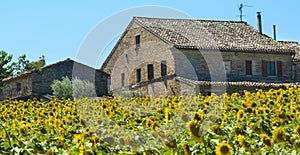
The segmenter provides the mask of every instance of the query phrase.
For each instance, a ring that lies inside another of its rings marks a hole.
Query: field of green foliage
[[[6,100],[0,103],[0,154],[123,154],[187,154],[215,154],[219,155],[240,154],[296,154],[300,152],[300,88],[292,87],[288,85],[285,89],[271,90],[265,92],[261,90],[254,93],[245,91],[243,96],[236,93],[231,94],[204,96],[200,94],[196,96],[175,96],[155,98],[147,97],[116,97],[93,99],[71,99],[60,100],[54,99],[49,102],[45,102],[34,99],[26,101]]]

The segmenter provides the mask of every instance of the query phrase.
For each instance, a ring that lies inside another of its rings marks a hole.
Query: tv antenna
[[[249,5],[244,5],[241,3],[239,7],[240,15],[240,21],[243,21],[243,15],[244,17],[243,12],[243,8],[246,7],[253,7]]]

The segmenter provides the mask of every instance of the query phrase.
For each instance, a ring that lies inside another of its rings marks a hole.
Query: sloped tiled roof
[[[29,70],[22,73],[11,76],[6,78],[1,81],[6,82],[7,82],[14,79],[22,78],[31,74],[34,72],[44,70],[42,69],[53,67],[57,65],[58,64],[64,63],[66,62],[70,62],[86,66],[92,68],[92,67],[86,65],[75,61],[69,58],[66,59],[61,61],[55,62],[57,63],[50,64],[40,68]],[[97,71],[101,71],[102,72],[101,70],[97,70]]]
[[[288,48],[296,50],[295,51],[295,55],[293,59],[294,62],[299,62],[300,60],[300,44],[298,42],[292,41],[277,41],[280,43],[286,45],[284,46],[288,46]]]
[[[41,70],[45,68],[51,67],[56,65],[67,61],[71,61],[74,62],[74,60],[72,60],[69,58],[68,58],[65,60],[59,61],[55,63],[48,65],[47,65],[43,67],[30,70],[26,71],[25,71],[22,73],[11,76],[6,78],[2,80],[4,82],[11,81],[9,80],[21,78],[31,74],[36,71]]]
[[[249,52],[284,53],[295,53],[289,47],[282,44],[263,34],[260,34],[258,30],[244,22],[236,21],[226,21],[204,20],[180,19],[153,18],[139,17],[134,17],[134,20],[140,25],[149,31],[163,40],[174,45],[177,48],[200,49],[217,49],[224,51],[238,51]]]

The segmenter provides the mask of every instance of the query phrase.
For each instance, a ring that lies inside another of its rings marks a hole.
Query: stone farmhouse
[[[298,46],[283,42],[279,42],[262,33],[261,24],[261,18],[258,14],[258,30],[245,22],[235,21],[200,20],[184,19],[151,18],[143,17],[134,17],[120,38],[101,68],[102,70],[110,75],[109,88],[114,93],[128,91],[134,91],[155,96],[164,95],[183,95],[199,93],[208,94],[212,92],[216,93],[240,91],[247,89],[254,92],[257,88],[267,89],[265,88],[283,87],[285,83],[292,83],[300,81],[300,65],[296,59],[296,50]]]
[[[93,68],[80,63],[74,61],[68,58],[68,59],[37,69],[24,72],[25,73],[15,75],[11,77],[4,79],[3,82],[4,86],[2,91],[0,100],[4,100],[5,98],[18,99],[26,99],[35,97],[39,98],[43,98],[47,95],[52,95],[53,93],[51,87],[52,82],[55,80],[61,80],[62,78],[68,76],[71,80],[73,77],[77,77],[81,79],[90,81],[95,84],[96,92],[97,96],[107,95],[107,81],[108,75],[102,71]]]

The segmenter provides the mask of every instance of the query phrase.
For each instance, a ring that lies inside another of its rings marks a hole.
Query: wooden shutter
[[[167,69],[166,60],[162,60],[164,61],[161,61],[161,76],[166,76],[167,74]]]
[[[142,81],[141,80],[141,69],[140,68],[136,70],[137,83],[138,82]]]
[[[252,61],[250,60],[246,60],[246,75],[252,75]]]
[[[277,61],[277,75],[278,77],[282,77],[282,61]]]
[[[125,74],[123,72],[121,75],[121,86],[124,87],[125,85]]]
[[[147,69],[148,67],[148,80],[150,80],[154,79],[154,69],[153,64],[148,64]]]
[[[268,75],[267,68],[267,61],[262,60],[262,74],[263,76],[267,76]]]

